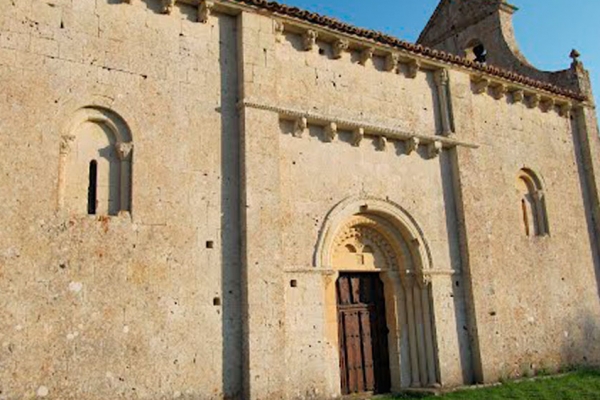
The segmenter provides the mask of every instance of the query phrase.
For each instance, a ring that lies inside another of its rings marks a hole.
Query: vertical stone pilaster
[[[451,135],[453,132],[453,127],[451,113],[451,108],[449,92],[449,74],[447,69],[441,69],[435,72],[435,80],[437,91],[439,106],[442,135],[447,136]]]

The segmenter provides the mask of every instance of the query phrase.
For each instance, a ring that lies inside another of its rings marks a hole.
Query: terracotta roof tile
[[[267,10],[276,14],[294,18],[317,25],[344,33],[372,40],[378,43],[398,48],[415,54],[481,71],[489,74],[571,98],[582,101],[588,100],[586,96],[568,89],[556,86],[550,83],[536,80],[505,70],[489,65],[471,61],[453,54],[449,54],[443,51],[431,49],[420,44],[414,44],[383,33],[372,30],[360,28],[340,21],[336,19],[291,6],[272,1],[260,0],[233,0],[240,3]]]

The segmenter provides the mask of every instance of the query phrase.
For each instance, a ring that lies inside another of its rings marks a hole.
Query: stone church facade
[[[502,0],[442,0],[416,45],[288,6],[261,0],[2,0],[0,19],[0,214],[4,222],[0,235],[0,399],[42,398],[59,399],[327,399],[354,392],[393,392],[411,388],[450,387],[497,380],[570,365],[600,364],[599,233],[600,142],[589,77],[574,50],[570,69],[545,73],[530,65],[518,50],[510,19],[516,9]]]

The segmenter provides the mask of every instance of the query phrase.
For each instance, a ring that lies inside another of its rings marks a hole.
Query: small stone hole
[[[206,244],[206,248],[209,249],[213,249],[214,247],[214,242],[212,241],[207,241]]]
[[[364,205],[360,207],[360,212],[363,213],[367,212],[368,210],[368,206],[366,205]]]
[[[455,282],[457,288],[458,287],[460,286],[460,282],[458,281]]]
[[[297,280],[293,279],[295,280],[291,280],[290,283],[290,287],[295,288],[297,287]]]
[[[215,297],[213,300],[213,305],[216,306],[220,306],[221,304],[221,299],[219,297]]]
[[[318,51],[320,55],[324,55],[325,54],[325,50],[323,48],[319,48],[319,51]]]
[[[494,311],[493,311],[488,314],[491,316],[495,316],[498,314]]]

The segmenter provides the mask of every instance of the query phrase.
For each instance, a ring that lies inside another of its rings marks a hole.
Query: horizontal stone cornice
[[[436,151],[445,148],[464,147],[474,149],[479,148],[479,145],[437,135],[425,135],[392,127],[365,121],[360,121],[332,116],[293,108],[289,107],[270,105],[251,100],[247,100],[239,103],[239,107],[245,107],[274,112],[284,119],[296,122],[301,121],[302,128],[306,129],[306,124],[312,124],[321,126],[325,128],[330,127],[332,123],[336,125],[336,130],[354,131],[361,130],[365,136],[378,137],[383,137],[387,140],[414,141],[413,139],[418,139],[417,146],[433,144],[432,151]]]

